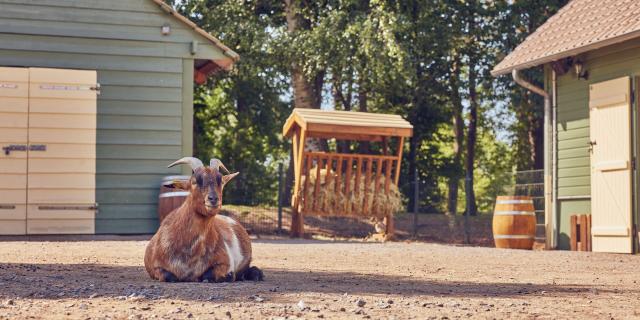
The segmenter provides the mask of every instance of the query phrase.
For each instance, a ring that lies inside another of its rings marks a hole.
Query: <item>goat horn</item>
[[[214,168],[219,171],[220,168],[223,168],[229,175],[230,173],[230,172],[219,159],[218,159],[215,158],[210,160],[210,167]]]
[[[201,160],[198,159],[194,157],[184,157],[167,166],[169,168],[179,164],[189,164],[194,172],[197,169],[204,166]]]

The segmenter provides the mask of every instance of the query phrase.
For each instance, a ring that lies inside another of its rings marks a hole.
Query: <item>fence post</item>
[[[282,163],[279,163],[278,168],[278,174],[279,178],[278,187],[278,220],[277,233],[282,233],[282,223],[283,201],[283,172],[284,172]]]
[[[419,194],[418,175],[418,171],[417,166],[414,167],[413,178],[414,191],[413,214],[413,233],[414,237],[417,237],[418,229],[418,217],[417,219],[419,204]]]

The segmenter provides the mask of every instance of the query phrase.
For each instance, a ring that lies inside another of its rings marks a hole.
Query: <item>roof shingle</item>
[[[491,71],[494,76],[508,73],[514,69],[523,69],[550,62],[635,38],[640,36],[640,1],[636,0],[572,0],[530,35]]]

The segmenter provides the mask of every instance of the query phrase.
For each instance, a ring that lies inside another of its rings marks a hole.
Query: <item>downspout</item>
[[[551,238],[549,241],[548,249],[553,249],[557,248],[557,241],[558,229],[557,231],[558,219],[557,212],[559,204],[557,200],[558,198],[558,150],[557,127],[557,76],[555,70],[551,69],[552,75],[552,81],[551,85],[552,95],[552,139],[552,193],[552,203],[553,205],[551,211],[552,221],[549,225],[551,228]]]
[[[553,226],[553,206],[554,208],[553,195],[551,158],[552,131],[551,118],[551,96],[542,88],[538,87],[520,77],[519,70],[515,69],[512,72],[512,77],[517,84],[530,91],[543,97],[544,99],[544,183],[545,211],[545,247],[549,249],[553,248],[554,239]]]

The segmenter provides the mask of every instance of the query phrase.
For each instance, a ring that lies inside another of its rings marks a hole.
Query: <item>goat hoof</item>
[[[233,282],[235,279],[235,274],[234,272],[230,272],[223,278],[223,282]]]
[[[160,270],[161,275],[160,280],[164,282],[177,282],[178,280],[178,278],[173,274],[163,269]]]
[[[248,269],[244,272],[243,276],[245,280],[260,281],[264,281],[264,275],[263,271],[258,268],[254,266]]]
[[[211,268],[209,269],[203,273],[199,280],[201,282],[214,282],[214,277],[213,268]]]

